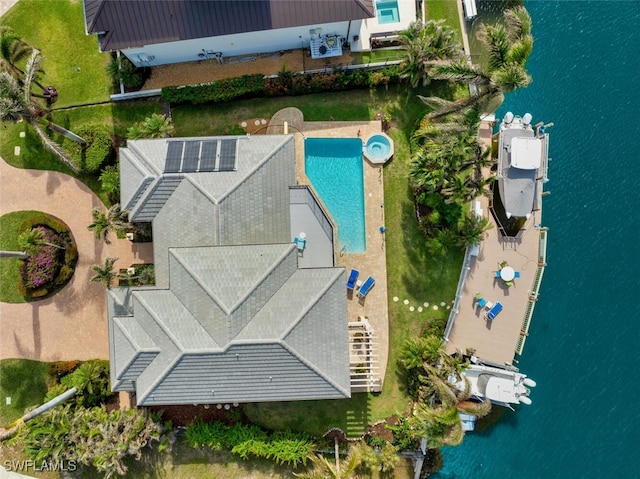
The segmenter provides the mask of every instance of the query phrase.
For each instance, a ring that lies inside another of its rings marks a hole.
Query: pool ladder
[[[345,247],[344,245],[343,247],[340,251],[340,257],[341,257],[346,253],[347,249],[346,245]]]

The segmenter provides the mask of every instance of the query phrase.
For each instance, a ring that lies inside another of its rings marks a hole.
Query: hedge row
[[[292,96],[323,92],[340,91],[370,87],[400,82],[399,68],[395,65],[384,69],[374,71],[364,70],[336,70],[324,73],[303,73],[299,74],[283,71],[275,78],[266,78],[261,74],[247,75],[232,79],[222,80],[204,84],[176,87],[164,87],[161,94],[163,99],[172,103],[191,103],[195,104],[223,102],[237,99],[264,96]]]
[[[162,98],[166,101],[173,103],[180,103],[189,102],[195,104],[210,102],[223,102],[246,97],[258,96],[262,91],[264,87],[264,76],[261,74],[253,74],[230,79],[226,79],[204,84],[175,87],[166,87],[162,88]]]

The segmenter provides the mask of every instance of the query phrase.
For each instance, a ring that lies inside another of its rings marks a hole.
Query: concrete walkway
[[[0,358],[24,358],[44,361],[65,360],[85,360],[95,358],[108,359],[108,348],[105,285],[89,282],[93,274],[91,266],[95,264],[103,264],[106,257],[118,257],[116,268],[124,268],[134,263],[153,263],[153,257],[151,243],[135,244],[125,240],[118,240],[112,234],[112,244],[107,245],[101,240],[96,240],[87,227],[92,221],[92,210],[96,207],[106,209],[99,199],[81,182],[65,174],[48,171],[16,169],[0,158],[0,215],[19,210],[39,210],[60,218],[68,225],[75,239],[79,253],[79,261],[73,278],[64,289],[52,297],[44,300],[18,304],[0,303]]]

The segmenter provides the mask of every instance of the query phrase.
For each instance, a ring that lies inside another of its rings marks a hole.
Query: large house
[[[121,202],[133,221],[152,222],[156,285],[152,287],[117,287],[107,291],[107,300],[112,390],[134,392],[137,405],[202,404],[342,398],[351,397],[347,313],[344,268],[335,268],[332,250],[306,263],[292,237],[296,221],[322,221],[312,193],[303,192],[310,213],[299,212],[301,189],[295,186],[295,145],[292,135],[254,137],[181,138],[130,141],[120,150]],[[332,242],[332,231],[315,242]]]
[[[137,66],[148,66],[213,59],[223,62],[225,58],[250,54],[269,53],[302,48],[308,49],[313,58],[340,57],[344,47],[354,51],[365,51],[370,49],[372,41],[393,37],[397,31],[404,29],[416,18],[416,0],[145,0],[84,0],[85,25],[87,34],[97,34],[101,51],[121,51]]]

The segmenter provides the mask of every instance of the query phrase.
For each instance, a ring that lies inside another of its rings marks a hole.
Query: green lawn
[[[0,261],[0,301],[8,303],[22,303],[26,302],[25,297],[19,292],[18,287],[20,280],[20,270],[21,260],[17,258],[5,258]],[[18,231],[23,221],[33,214],[40,214],[39,212],[33,211],[19,211],[6,214],[0,217],[0,250],[11,251],[21,251],[18,245]],[[0,397],[0,402],[4,400]]]
[[[457,3],[458,0],[426,0],[426,18],[434,20],[443,19],[445,20],[445,24],[452,28],[456,33],[458,39],[462,44],[462,32],[459,17]]]
[[[79,0],[57,0],[53,1],[31,0],[21,0],[0,19],[0,23],[10,26],[25,42],[41,51],[44,58],[41,66],[44,72],[40,77],[42,85],[54,85],[59,93],[58,101],[54,106],[58,108],[66,106],[108,101],[111,90],[111,81],[108,77],[105,69],[110,59],[109,55],[98,52],[97,36],[88,36],[85,32],[83,2]]]
[[[49,363],[20,359],[5,359],[0,361],[0,426],[5,426],[23,415],[26,407],[41,405],[47,390],[47,375],[49,368]],[[11,397],[11,405],[6,404],[6,397]]]

